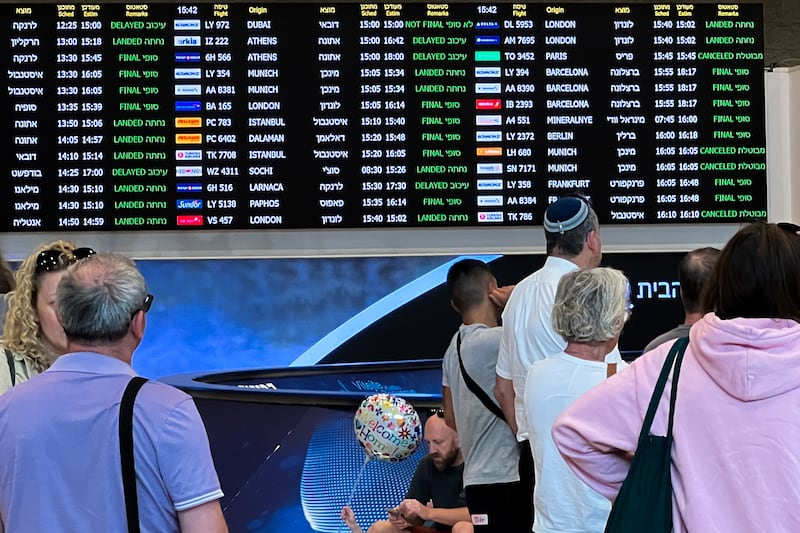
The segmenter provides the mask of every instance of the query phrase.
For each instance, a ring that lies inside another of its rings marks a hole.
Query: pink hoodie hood
[[[800,387],[800,366],[797,361],[800,356],[800,324],[792,320],[740,318],[722,320],[713,313],[709,313],[691,327],[690,334],[690,346],[700,366],[719,387],[730,395],[742,401],[759,400],[772,397]]]

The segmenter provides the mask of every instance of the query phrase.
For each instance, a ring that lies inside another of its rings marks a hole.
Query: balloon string
[[[345,506],[350,506],[353,497],[356,489],[362,477],[366,467],[371,458],[368,454],[365,453],[365,457],[349,495],[345,504]],[[341,522],[336,533],[340,533],[343,531]]]
[[[358,474],[355,482],[348,497],[346,505],[350,505],[352,499],[355,491],[361,479],[366,466],[370,460],[370,456],[365,453],[365,458],[363,463]]]

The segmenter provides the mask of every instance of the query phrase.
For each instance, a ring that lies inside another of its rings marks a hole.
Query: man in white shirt
[[[534,362],[562,352],[567,343],[553,329],[551,317],[557,285],[562,276],[575,270],[597,267],[601,262],[602,252],[597,215],[586,200],[578,196],[565,196],[550,205],[545,212],[544,225],[547,250],[547,258],[543,267],[517,284],[508,301],[502,316],[503,329],[496,371],[495,396],[523,448],[520,454],[520,478],[530,489],[530,501],[533,502],[533,467],[528,440],[524,407],[524,390],[527,373]],[[607,362],[621,361],[618,349],[607,355]],[[531,524],[534,515],[531,508]]]

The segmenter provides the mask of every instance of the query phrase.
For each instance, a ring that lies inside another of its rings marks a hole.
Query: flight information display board
[[[24,4],[0,6],[0,60],[7,79],[0,106],[0,142],[3,152],[0,200],[0,231],[418,227],[541,224],[544,208],[557,196],[576,191],[590,195],[602,223],[645,223],[732,222],[766,217],[766,195],[762,5],[751,4],[302,3],[180,3]]]

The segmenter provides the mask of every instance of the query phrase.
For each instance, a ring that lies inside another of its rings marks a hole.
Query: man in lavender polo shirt
[[[114,254],[99,254],[72,265],[57,288],[57,311],[68,340],[68,353],[60,357],[51,368],[0,397],[0,532],[83,532],[124,533],[128,531],[120,463],[118,425],[120,401],[125,388],[136,372],[130,367],[132,356],[142,339],[152,295],[147,295],[145,281],[130,259]],[[218,499],[222,496],[203,424],[190,396],[158,382],[146,382],[136,398],[134,409],[134,450],[140,526],[144,533],[186,532],[225,533],[227,529]]]

